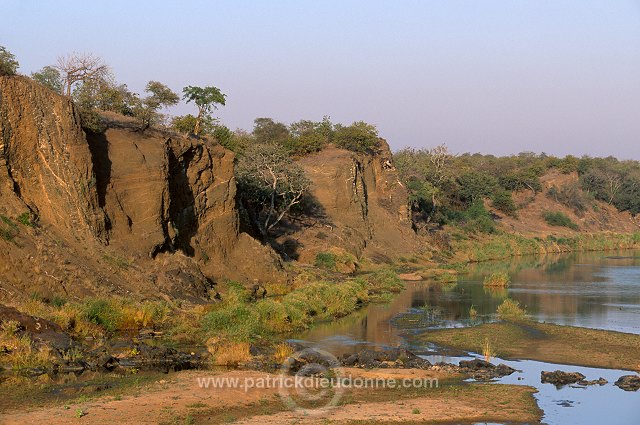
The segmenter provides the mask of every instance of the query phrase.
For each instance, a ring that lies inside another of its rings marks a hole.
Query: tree
[[[198,108],[198,113],[194,128],[194,133],[197,137],[201,131],[201,123],[205,117],[209,117],[213,109],[217,109],[217,105],[225,105],[226,99],[226,95],[222,93],[219,89],[213,86],[202,87],[188,86],[183,89],[183,98],[187,103],[194,102]]]
[[[174,105],[179,102],[179,96],[165,85],[157,81],[149,81],[145,88],[145,92],[150,93],[146,98],[138,100],[133,110],[135,116],[141,121],[145,128],[149,128],[148,127],[162,118],[161,114],[156,111],[162,107],[166,107]]]
[[[256,139],[256,143],[260,144],[271,143],[276,143],[283,144],[290,136],[289,131],[286,125],[280,122],[277,122],[270,118],[263,117],[254,119],[254,128],[252,133]]]
[[[293,207],[301,202],[310,185],[310,181],[306,177],[302,168],[293,162],[284,148],[275,144],[254,144],[246,149],[237,166],[237,177],[239,192],[244,206],[255,225],[265,239],[269,233]]]
[[[54,91],[58,93],[62,93],[64,83],[61,75],[58,69],[52,66],[45,66],[39,71],[32,73],[31,76],[34,80]]]
[[[56,68],[61,72],[65,89],[66,95],[71,96],[73,86],[77,83],[103,79],[108,75],[109,71],[108,65],[104,64],[101,58],[89,53],[80,54],[75,52],[65,56],[58,57]]]
[[[10,52],[4,47],[0,45],[0,76],[5,75],[15,75],[19,66],[19,64],[14,55]]]

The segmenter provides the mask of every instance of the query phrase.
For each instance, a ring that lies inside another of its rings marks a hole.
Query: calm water
[[[412,335],[423,332],[429,328],[466,326],[496,320],[495,311],[506,297],[518,300],[535,320],[560,324],[640,334],[640,252],[621,251],[602,253],[582,253],[519,259],[506,263],[490,263],[477,265],[456,283],[444,286],[427,282],[407,283],[407,289],[387,305],[374,305],[342,320],[318,325],[298,338],[337,354],[357,351],[365,346],[371,348],[403,345],[433,361],[456,361],[474,356],[474,353],[448,353],[435,346],[413,339]],[[539,390],[536,397],[541,408],[545,411],[544,422],[550,424],[640,424],[640,393],[627,393],[612,385],[626,371],[587,368],[530,361],[502,361],[521,371],[499,382],[534,386]],[[611,382],[603,387],[573,388],[569,386],[559,390],[552,385],[540,383],[540,370],[580,371],[589,379],[605,378]],[[496,271],[506,271],[511,275],[512,285],[505,291],[486,291],[481,283],[485,276]],[[470,320],[469,311],[472,305],[479,314],[475,320]]]

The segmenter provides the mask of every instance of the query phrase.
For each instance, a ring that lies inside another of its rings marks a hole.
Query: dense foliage
[[[600,158],[566,156],[562,158],[525,152],[514,156],[496,157],[492,155],[471,154],[453,155],[442,145],[432,149],[403,149],[394,155],[395,163],[408,190],[414,221],[418,227],[456,223],[470,230],[490,233],[495,231],[492,221],[482,203],[488,199],[495,210],[509,216],[517,216],[517,207],[512,195],[516,191],[530,192],[531,197],[544,189],[539,177],[553,169],[564,174],[576,172],[580,181],[553,187],[546,191],[546,196],[574,210],[579,216],[593,206],[593,198],[605,201],[621,211],[628,211],[634,214],[640,213],[640,163],[636,161],[620,161],[612,157]]]

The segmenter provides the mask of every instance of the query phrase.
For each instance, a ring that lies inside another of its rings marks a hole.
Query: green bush
[[[337,258],[335,254],[328,252],[317,252],[315,259],[315,266],[321,268],[329,270],[335,270],[336,266],[336,262]]]
[[[338,147],[356,152],[368,152],[377,147],[379,140],[378,132],[375,126],[368,124],[363,121],[358,121],[348,126],[344,126],[339,124],[335,126],[335,132],[333,136],[333,141]]]
[[[33,224],[31,221],[31,213],[27,211],[18,216],[17,219],[19,222],[26,226],[33,226]]]
[[[12,241],[18,234],[19,232],[18,228],[15,223],[13,223],[7,216],[0,215],[0,237],[8,241]]]
[[[458,187],[457,193],[461,202],[466,205],[469,205],[484,198],[489,197],[495,190],[497,186],[497,181],[493,176],[480,172],[468,172],[463,174],[457,179]]]
[[[462,213],[457,215],[457,219],[463,222],[463,227],[467,232],[474,233],[485,233],[490,234],[496,232],[495,224],[490,214],[484,206],[482,200],[476,200]]]
[[[79,108],[80,122],[82,127],[85,131],[89,131],[95,134],[99,134],[103,133],[107,130],[107,126],[105,122],[97,111],[93,109],[89,109]]]
[[[501,320],[520,321],[526,318],[526,311],[520,305],[518,301],[507,298],[502,304],[498,306],[497,311],[498,316]]]
[[[566,227],[577,231],[578,227],[567,215],[561,212],[555,212],[547,211],[543,213],[543,218],[547,224],[553,226]]]
[[[516,216],[517,207],[512,197],[511,192],[504,190],[500,190],[495,192],[492,196],[492,205],[493,207],[509,216],[514,217]]]
[[[108,300],[100,299],[89,299],[84,306],[84,313],[87,319],[91,322],[102,327],[109,332],[114,332],[119,329],[120,323],[123,321],[122,312],[115,308]]]
[[[531,190],[537,193],[543,189],[539,179],[538,171],[535,169],[530,168],[530,169],[516,171],[502,176],[498,180],[501,186],[505,189],[510,191]]]
[[[10,52],[4,47],[0,45],[0,76],[7,75],[15,75],[19,66],[19,64],[14,55]]]

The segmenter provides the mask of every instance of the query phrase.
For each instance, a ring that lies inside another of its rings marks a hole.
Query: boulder
[[[626,375],[621,377],[616,381],[614,385],[615,385],[622,389],[626,391],[637,391],[640,387],[640,376],[636,375]]]
[[[565,385],[574,384],[579,382],[584,381],[585,377],[583,374],[576,372],[566,372],[558,370],[552,372],[544,371],[541,372],[541,383],[550,383],[556,385],[557,387],[561,387]]]

